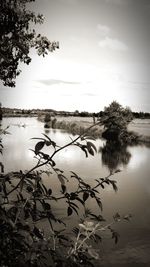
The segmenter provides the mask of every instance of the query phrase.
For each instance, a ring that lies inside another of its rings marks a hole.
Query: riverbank
[[[84,133],[85,132],[89,135],[95,138],[102,138],[102,134],[104,130],[104,128],[102,125],[98,125],[94,126],[87,132],[87,129],[92,126],[94,122],[93,117],[84,118],[78,117],[74,117],[70,116],[66,117],[57,116],[55,117],[51,117],[50,121],[44,124],[44,128],[49,128],[60,129],[64,131],[73,135],[79,135]],[[128,127],[128,130],[134,138],[135,135],[136,139],[136,143],[142,145],[150,146],[150,120],[139,120],[135,119],[130,123]],[[41,116],[37,118],[44,123],[44,117],[42,116]],[[131,144],[132,146],[132,141]]]

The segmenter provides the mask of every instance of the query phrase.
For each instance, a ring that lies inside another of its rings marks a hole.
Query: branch
[[[92,128],[100,124],[102,122],[98,122],[94,124],[87,128],[85,132],[81,134],[76,138],[67,144],[54,151],[49,159],[48,159],[44,162],[40,164],[37,164],[27,172],[28,173],[23,174],[23,176],[17,185],[11,190],[7,193],[7,197],[9,195],[17,189],[25,177],[32,172],[37,169],[45,165],[50,162],[55,155],[57,153],[69,146],[71,146],[73,144],[83,136],[84,136],[86,132],[87,132]]]

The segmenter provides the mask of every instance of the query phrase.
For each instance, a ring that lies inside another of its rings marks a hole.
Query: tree
[[[110,106],[104,108],[104,110],[103,114],[100,119],[101,123],[103,124],[105,129],[106,129],[103,134],[103,137],[107,139],[108,140],[118,140],[124,136],[124,134],[127,134],[127,128],[128,124],[132,121],[133,117],[132,112],[129,107],[122,107],[118,102],[114,101],[109,105]]]
[[[36,24],[42,24],[44,20],[43,15],[39,14],[36,15],[35,13],[27,9],[27,4],[36,0],[1,0],[0,3],[0,56],[0,78],[5,86],[15,87],[15,78],[20,74],[19,63],[22,62],[28,65],[31,61],[31,58],[29,54],[31,48],[36,48],[38,55],[45,56],[49,51],[53,51],[57,48],[59,48],[59,43],[54,41],[54,42],[49,41],[47,37],[41,36],[41,34],[37,34],[33,26]]]

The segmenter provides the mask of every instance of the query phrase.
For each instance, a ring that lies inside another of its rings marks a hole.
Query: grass
[[[49,125],[49,128],[62,129],[64,131],[73,135],[78,135],[82,134],[86,132],[90,135],[95,138],[100,138],[102,133],[102,127],[97,125],[88,131],[87,130],[92,124],[93,123],[86,122],[84,123],[80,121],[75,121],[71,122],[62,120],[63,121],[56,121],[54,125],[53,124],[52,122],[47,123],[43,126],[46,128],[48,128]]]
[[[51,118],[51,120],[50,122],[46,122],[44,126],[46,128],[60,129],[64,131],[73,135],[79,135],[87,131],[87,127],[88,129],[93,123],[92,118],[87,119],[81,118],[81,120],[76,120],[76,118],[72,117],[66,117],[65,120],[61,120],[61,117],[57,117],[55,118]],[[133,125],[131,124],[129,131],[130,140],[127,143],[130,145],[145,145],[148,147],[150,147],[150,136],[142,135],[144,134],[139,134],[136,127],[135,128],[133,123]],[[101,126],[97,125],[88,131],[88,135],[89,135],[95,138],[102,138],[102,133],[104,129],[103,126]],[[40,116],[42,117],[38,118],[39,120],[44,122],[44,117]]]

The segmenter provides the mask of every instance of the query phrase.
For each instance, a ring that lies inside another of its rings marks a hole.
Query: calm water
[[[146,267],[150,266],[150,174],[150,149],[142,146],[123,148],[125,149],[107,147],[102,140],[96,140],[95,145],[102,151],[93,157],[85,158],[84,153],[74,146],[67,148],[58,155],[55,159],[57,163],[57,167],[64,169],[68,175],[70,170],[76,172],[87,181],[92,184],[95,178],[103,177],[108,175],[110,170],[117,168],[123,170],[112,178],[117,181],[118,189],[117,194],[109,187],[102,191],[101,196],[104,208],[103,215],[110,223],[112,220],[112,216],[117,212],[123,215],[130,213],[133,215],[132,221],[120,223],[115,226],[120,235],[120,241],[116,246],[108,234],[99,248],[102,257],[100,266],[127,267]],[[33,137],[41,137],[44,132],[43,123],[39,122],[36,118],[5,118],[3,121],[3,128],[10,124],[9,131],[12,134],[3,136],[3,162],[5,166],[5,172],[14,170],[27,169],[33,166],[36,161],[33,158],[33,153],[30,149],[34,149],[35,141],[30,139]],[[59,145],[67,144],[70,140],[69,135],[58,130],[50,130],[47,134]],[[50,183],[49,178],[45,178],[45,183],[51,185],[56,190],[58,186],[55,179],[52,177]],[[91,209],[96,209],[94,203],[89,201],[88,206]],[[60,204],[58,208],[58,213],[62,214],[63,210]]]

